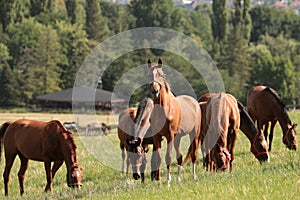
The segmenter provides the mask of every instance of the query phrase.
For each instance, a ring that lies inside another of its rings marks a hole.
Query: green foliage
[[[287,38],[293,38],[299,40],[299,32],[300,16],[288,10],[280,10],[276,7],[262,6],[252,8],[251,12],[252,24],[251,41],[254,42],[258,41],[261,35],[269,35],[273,37],[276,37],[282,34]]]
[[[89,39],[100,41],[101,41],[107,37],[108,35],[108,28],[105,19],[102,17],[101,12],[100,5],[98,1],[99,0],[87,0],[86,3],[86,9],[85,7],[86,13],[86,31],[88,35]]]
[[[163,1],[157,0],[133,0],[129,5],[130,12],[136,17],[136,27],[158,27],[171,28],[178,31],[182,31],[183,30],[183,26],[184,20],[182,11],[173,4],[172,0],[167,0]]]
[[[100,3],[101,8],[101,12],[104,17],[106,17],[108,26],[111,33],[112,34],[116,34],[121,32],[135,27],[135,17],[128,11],[127,7],[122,6],[117,4],[112,4],[108,2],[102,1]]]
[[[68,15],[70,19],[71,24],[77,23],[76,22],[76,12],[77,4],[76,0],[65,0],[66,7]]]
[[[10,66],[6,65],[5,65],[1,67],[0,68],[0,105],[7,106],[18,106],[20,102],[18,97],[19,97],[20,90],[18,89],[17,80],[14,73],[11,70]]]
[[[58,34],[61,46],[62,51],[61,52],[63,56],[64,54],[67,58],[66,62],[61,64],[61,73],[60,77],[61,81],[60,86],[63,89],[67,89],[73,87],[76,75],[76,73],[80,67],[83,61],[88,54],[90,50],[88,43],[87,35],[83,28],[81,24],[71,24],[64,22],[57,22],[56,27]]]
[[[226,1],[214,0],[212,5],[206,4],[201,4],[194,10],[185,10],[176,7],[172,0],[134,0],[128,5],[112,4],[106,1],[94,0],[86,0],[82,1],[74,0],[23,0],[9,1],[0,0],[0,69],[3,77],[9,77],[11,72],[12,82],[7,83],[5,88],[17,88],[21,91],[13,97],[17,100],[8,104],[21,105],[30,105],[36,103],[35,96],[54,91],[69,88],[73,86],[76,74],[83,61],[93,47],[108,37],[130,29],[142,27],[163,27],[179,31],[189,36],[206,49],[214,59],[223,77],[226,90],[241,100],[245,99],[245,94],[249,87],[259,84],[268,85],[276,89],[287,103],[294,101],[300,94],[295,88],[300,87],[300,82],[298,78],[300,74],[300,16],[288,9],[280,10],[274,7],[261,6],[250,9],[250,0],[234,0],[234,11],[226,9]],[[199,96],[208,91],[205,82],[187,61],[169,52],[157,49],[143,49],[123,55],[114,61],[102,77],[102,88],[112,91],[120,78],[134,67],[145,63],[147,58],[154,58],[162,57],[165,64],[179,71],[182,76],[195,88],[195,93]],[[145,85],[136,89],[130,101],[134,104],[150,93]],[[99,76],[98,72],[88,71],[86,79],[93,80],[87,76]],[[99,65],[97,55],[91,64]],[[131,89],[124,88],[124,94]],[[178,84],[178,88],[185,87]],[[132,74],[133,79],[136,74]]]

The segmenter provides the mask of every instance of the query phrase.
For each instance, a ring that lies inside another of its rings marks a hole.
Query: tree
[[[109,32],[105,19],[103,18],[101,14],[100,5],[98,1],[96,0],[87,0],[85,9],[86,11],[86,30],[89,39],[94,40],[101,41],[108,36]]]
[[[6,45],[0,42],[0,69],[4,66],[9,66],[8,62],[11,58],[10,54],[9,53],[8,49]]]
[[[127,8],[119,4],[113,4],[108,2],[102,1],[100,3],[102,15],[107,19],[107,23],[110,31],[112,34],[116,34],[129,29],[135,28],[135,17],[129,12]]]
[[[159,0],[133,0],[129,5],[129,9],[132,15],[136,17],[136,27],[158,27],[171,28],[178,31],[183,31],[184,20],[182,11],[177,8],[171,0],[167,0],[163,1]]]
[[[5,33],[7,31],[8,27],[8,25],[13,21],[13,17],[14,9],[13,11],[14,4],[14,0],[0,0],[0,18],[2,25],[2,29]]]
[[[30,16],[35,16],[40,14],[41,13],[48,12],[52,12],[54,10],[55,0],[30,0],[31,7],[30,8]]]
[[[65,0],[66,7],[68,15],[70,19],[71,24],[75,24],[76,22],[76,12],[77,4],[76,0]]]
[[[19,98],[19,90],[15,76],[8,65],[5,65],[0,68],[0,106],[15,106],[19,105],[18,96]]]
[[[251,75],[249,83],[250,86],[255,85],[266,85],[271,87],[275,89],[279,94],[285,103],[292,103],[292,100],[294,100],[297,94],[296,90],[297,78],[297,73],[295,73],[295,68],[288,57],[278,56],[273,56],[266,45],[260,45],[254,46],[249,49],[249,53],[251,58]]]
[[[227,29],[227,23],[228,17],[226,9],[226,1],[222,0],[213,0],[212,5],[213,12],[212,21],[212,30],[214,39],[218,41],[226,41]]]
[[[67,56],[67,62],[62,64],[61,67],[62,72],[60,76],[61,81],[59,86],[63,89],[65,89],[73,87],[76,75],[77,72],[86,57],[90,51],[86,32],[83,29],[82,25],[75,23],[74,25],[61,21],[56,24],[58,34],[61,46],[62,46],[62,53]]]

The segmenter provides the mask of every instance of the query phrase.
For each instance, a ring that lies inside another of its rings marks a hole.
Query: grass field
[[[146,183],[142,185],[139,181],[134,181],[131,175],[122,175],[118,169],[120,169],[121,152],[118,146],[118,139],[116,133],[116,129],[113,129],[111,134],[107,136],[82,137],[76,136],[76,142],[78,147],[77,154],[80,165],[84,167],[84,171],[83,188],[79,191],[75,191],[67,187],[66,182],[66,168],[64,166],[58,171],[53,183],[53,191],[50,193],[43,193],[46,182],[44,167],[42,163],[31,161],[25,179],[25,195],[20,198],[17,174],[19,166],[19,160],[17,158],[12,169],[11,178],[9,186],[9,199],[206,199],[259,199],[277,199],[281,200],[286,199],[300,199],[300,155],[299,151],[289,151],[281,142],[282,133],[279,125],[277,123],[275,131],[270,163],[260,165],[259,163],[250,152],[250,143],[241,131],[236,146],[235,160],[232,173],[208,173],[204,171],[200,158],[197,168],[197,181],[192,181],[191,164],[186,165],[183,169],[181,182],[176,182],[176,173],[177,169],[175,161],[172,166],[172,178],[171,187],[168,187],[165,179],[166,173],[166,169],[162,167],[162,180],[151,182],[148,170],[146,176]],[[46,121],[53,119],[57,119],[61,121],[74,121],[73,116],[65,114],[15,113],[4,113],[0,115],[0,122],[11,121],[21,118],[28,118]],[[115,116],[98,116],[99,120],[111,124],[115,124]],[[300,122],[300,111],[289,113],[293,122]],[[4,193],[3,178],[0,176],[0,199],[4,199]],[[2,176],[4,166],[4,159],[2,155],[0,166]],[[151,152],[147,157],[150,162]]]

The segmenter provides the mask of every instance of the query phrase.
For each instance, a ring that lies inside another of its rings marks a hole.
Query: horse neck
[[[250,141],[251,142],[252,142],[255,136],[258,132],[258,130],[255,126],[251,119],[246,113],[244,110],[241,110],[240,114],[241,120],[240,124],[240,128],[242,131]]]
[[[63,156],[64,154],[64,158],[66,165],[68,171],[73,165],[77,163],[76,151],[76,147],[73,140],[69,138],[69,136],[65,137],[63,137],[63,141],[61,145]],[[69,133],[65,133],[63,134],[67,134]]]
[[[291,125],[291,121],[289,117],[286,109],[281,104],[277,103],[276,102],[275,114],[278,121],[281,127],[283,134],[287,133],[288,130]]]

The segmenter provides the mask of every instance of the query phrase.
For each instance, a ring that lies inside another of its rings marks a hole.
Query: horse
[[[131,107],[131,108],[124,109],[119,115],[118,120],[118,126],[117,130],[118,134],[118,137],[120,141],[119,145],[122,152],[121,157],[122,155],[122,161],[121,172],[124,173],[128,173],[129,171],[130,163],[128,155],[126,159],[126,157],[128,149],[127,140],[130,139],[130,138],[132,134],[134,125],[133,121],[136,116],[137,108],[135,108]],[[125,159],[127,160],[127,164],[126,171],[125,169]]]
[[[249,140],[251,144],[251,146],[250,150],[259,161],[262,162],[269,160],[269,155],[268,153],[266,141],[263,136],[262,132],[257,129],[254,124],[246,109],[241,102],[237,101],[240,114],[240,130],[246,135]],[[215,93],[207,93],[205,94],[204,94],[198,99],[199,105],[201,108],[202,116],[205,116],[206,116],[206,105],[207,101],[214,95],[218,95]],[[208,126],[206,122],[206,118],[202,117],[201,126],[201,134],[200,132],[201,138],[201,145],[202,145]],[[208,166],[210,162],[209,160],[209,156],[203,158],[203,164],[207,171],[209,166]],[[186,160],[185,163],[187,162]]]
[[[134,127],[133,136],[127,142],[129,154],[129,158],[132,168],[133,173],[133,177],[136,181],[141,177],[142,184],[144,182],[144,174],[146,166],[147,160],[146,155],[149,149],[147,144],[153,144],[152,130],[150,126],[150,119],[151,115],[154,105],[152,98],[144,98],[138,105],[137,113],[134,119]],[[140,171],[140,176],[139,174]]]
[[[99,131],[103,132],[105,135],[109,135],[108,134],[111,129],[111,127],[106,124],[102,122],[101,123],[99,122],[93,122],[89,124],[88,124],[86,128],[86,132],[89,133],[87,132]]]
[[[170,185],[171,177],[170,170],[170,166],[172,158],[172,148],[173,142],[176,153],[178,167],[177,176],[179,182],[181,179],[182,154],[180,147],[180,141],[182,136],[189,134],[191,143],[188,149],[192,149],[192,158],[193,166],[192,171],[194,180],[196,177],[195,167],[196,169],[197,152],[193,150],[198,147],[198,139],[194,140],[199,137],[201,122],[201,112],[197,101],[192,97],[186,95],[174,96],[166,79],[162,67],[162,60],[158,59],[158,64],[153,66],[150,59],[147,61],[149,70],[148,74],[150,79],[149,85],[153,95],[154,106],[151,117],[151,125],[153,132],[153,151],[151,162],[151,179],[159,180],[160,178],[161,152],[161,137],[164,136],[167,141],[167,147],[165,159],[167,167],[167,179],[168,185]]]
[[[67,186],[80,189],[82,185],[82,168],[78,164],[76,154],[76,145],[72,133],[65,129],[63,125],[59,121],[55,120],[44,122],[26,119],[21,119],[14,122],[7,122],[2,125],[0,129],[0,135],[5,151],[5,169],[3,174],[5,189],[5,195],[8,196],[8,184],[10,176],[10,171],[16,156],[19,156],[21,164],[18,174],[20,189],[20,194],[24,195],[24,178],[28,165],[29,159],[37,161],[44,162],[44,165],[47,177],[47,184],[45,188],[46,192],[52,190],[52,181],[57,171],[65,161],[67,172]],[[52,169],[51,168],[51,163],[54,162]]]
[[[71,131],[78,132],[78,130],[77,126],[75,122],[64,122],[63,125],[67,130]]]
[[[207,170],[214,171],[222,170],[225,171],[230,165],[230,171],[232,171],[232,163],[234,159],[234,149],[236,141],[238,135],[238,131],[240,123],[240,119],[239,110],[237,104],[237,100],[230,94],[221,93],[219,94],[207,94],[203,96],[199,100],[199,104],[201,108],[202,116],[201,133],[199,136],[199,140],[201,143],[201,148],[203,155],[203,163]],[[187,161],[188,157],[186,157],[185,162]]]
[[[293,150],[297,150],[297,146],[296,131],[297,124],[292,124],[284,104],[274,89],[264,86],[254,86],[248,91],[247,98],[247,107],[249,114],[255,123],[257,120],[257,125],[258,129],[265,131],[264,132],[264,135],[267,141],[268,133],[269,122],[271,122],[270,132],[269,137],[269,151],[271,151],[272,145],[273,136],[274,128],[278,120],[281,127],[283,135],[282,141],[288,149]],[[264,130],[263,130],[263,126],[265,126]]]
[[[238,101],[238,106],[240,113],[240,129],[246,136],[250,142],[251,146],[250,150],[255,157],[256,158],[260,161],[260,163],[267,161],[269,161],[269,156],[267,143],[264,136],[262,131],[257,129],[253,121],[249,115],[245,107],[242,103]]]

